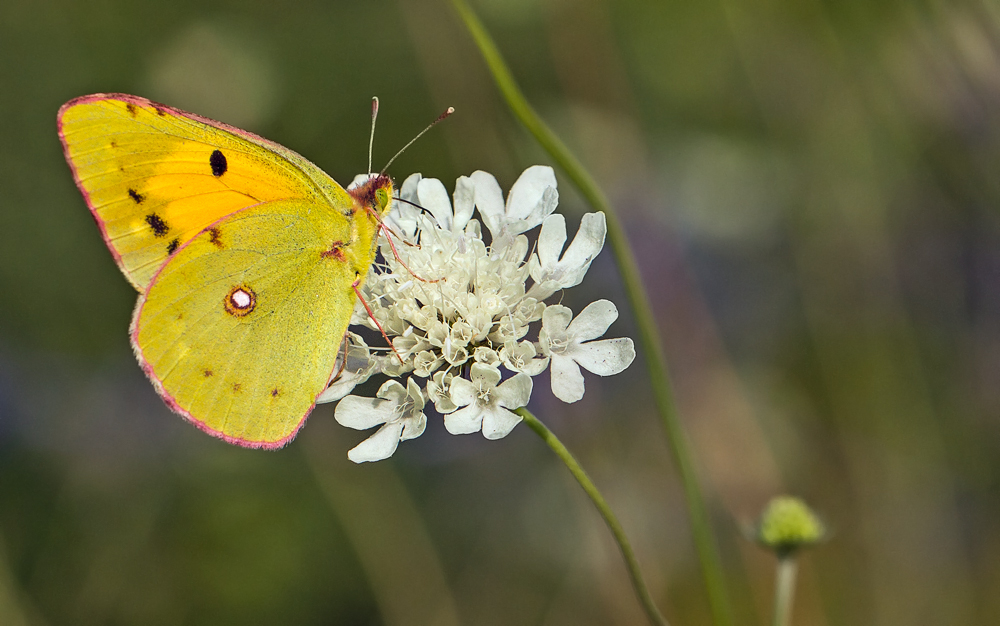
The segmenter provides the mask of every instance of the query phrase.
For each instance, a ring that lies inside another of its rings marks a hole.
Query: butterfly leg
[[[343,355],[341,359],[340,365],[333,376],[331,376],[328,386],[338,379],[343,373],[345,371],[349,348],[348,343],[348,333],[345,331],[342,341],[341,349],[340,349]]]
[[[360,291],[359,287],[361,280],[360,274],[358,274],[352,286],[358,298],[365,308],[370,318],[380,331],[388,344],[390,348],[397,357],[402,365],[404,361],[394,347],[381,325],[375,317],[372,310]]]
[[[368,209],[376,220],[380,228],[386,236],[388,242],[393,253],[394,258],[416,279],[422,282],[431,283],[435,283],[440,281],[440,279],[426,279],[415,274],[406,264],[401,258],[395,245],[393,240],[393,236],[399,237],[389,228],[375,211]]]

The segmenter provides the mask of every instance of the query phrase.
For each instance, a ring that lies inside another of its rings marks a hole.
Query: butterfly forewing
[[[101,94],[73,100],[62,108],[59,115],[60,135],[75,177],[121,269],[136,288],[142,292],[167,257],[210,224],[227,215],[260,202],[295,198],[348,211],[353,204],[349,195],[319,169],[291,151],[246,132],[134,96]]]

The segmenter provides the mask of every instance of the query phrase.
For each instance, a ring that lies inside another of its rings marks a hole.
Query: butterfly
[[[375,258],[380,219],[392,204],[393,182],[381,173],[348,191],[296,152],[243,130],[132,95],[98,93],[70,100],[58,112],[58,130],[72,174],[119,268],[139,293],[130,329],[131,342],[138,361],[167,405],[199,428],[230,443],[246,447],[271,449],[283,446],[296,435],[329,380],[360,289]]]

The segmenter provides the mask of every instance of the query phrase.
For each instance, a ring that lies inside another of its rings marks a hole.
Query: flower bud
[[[800,499],[788,496],[779,496],[771,500],[762,513],[754,529],[754,537],[761,545],[774,551],[778,556],[783,558],[792,554],[802,547],[811,545],[823,540],[826,535],[825,526],[810,508]]]

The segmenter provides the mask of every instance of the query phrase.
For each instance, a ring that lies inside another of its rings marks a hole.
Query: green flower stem
[[[772,626],[789,626],[790,618],[797,572],[797,559],[793,556],[786,556],[778,559],[775,588],[775,605]]]
[[[641,572],[637,559],[620,523],[600,493],[587,474],[568,450],[551,431],[526,408],[520,408],[515,411],[533,431],[537,433],[564,463],[593,502],[611,531],[623,556],[634,588],[651,623],[658,626],[669,626],[667,622],[653,601]]]
[[[702,567],[714,624],[718,626],[731,626],[732,620],[720,559],[713,537],[704,497],[701,490],[688,440],[681,425],[658,330],[636,261],[618,216],[594,180],[567,147],[544,123],[527,101],[506,65],[499,51],[482,24],[464,0],[452,0],[483,56],[500,90],[514,114],[570,178],[593,208],[604,213],[607,221],[608,235],[638,327],[639,340],[645,356],[655,402],[669,441],[682,483],[691,522],[694,541]]]

